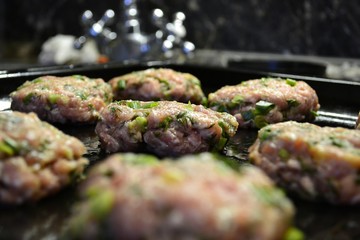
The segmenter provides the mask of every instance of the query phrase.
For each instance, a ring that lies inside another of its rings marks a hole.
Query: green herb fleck
[[[72,77],[80,80],[85,81],[86,79],[86,77],[81,75],[72,75]]]
[[[287,99],[287,103],[289,108],[294,107],[300,106],[298,105],[300,104],[297,100],[293,99],[289,99],[288,101]]]
[[[146,103],[142,105],[142,108],[145,109],[153,108],[158,106],[159,104],[159,102],[148,102],[150,103]]]
[[[215,150],[219,151],[223,149],[224,149],[225,146],[228,140],[228,139],[224,137],[220,137],[219,141],[218,142],[215,147]]]
[[[148,120],[144,117],[139,116],[137,117],[132,121],[128,124],[128,126],[129,130],[133,130],[143,132],[146,130],[148,121],[146,121]]]
[[[136,165],[153,165],[159,163],[158,159],[155,156],[143,154],[127,154],[122,158],[120,160],[125,162],[129,164]]]
[[[57,101],[60,97],[61,99],[61,95],[55,94],[50,94],[48,98],[48,102],[49,100],[50,104],[54,104],[58,102]]]
[[[256,115],[258,116],[255,116],[254,121],[255,125],[257,128],[261,128],[267,126],[268,124],[264,116],[260,115]]]
[[[261,100],[255,104],[255,110],[254,115],[265,115],[269,113],[275,106],[273,103],[262,100]]]
[[[32,83],[39,83],[43,81],[43,79],[41,78],[37,78],[33,80]]]
[[[161,121],[159,125],[159,127],[165,129],[165,130],[168,129],[168,128],[170,124],[173,120],[174,119],[170,116],[168,116],[164,118],[165,119]]]
[[[127,106],[133,109],[137,109],[141,108],[141,105],[139,101],[127,101],[126,104]]]
[[[342,140],[333,136],[330,136],[329,139],[331,143],[333,146],[338,146],[336,147],[342,148],[346,146],[346,143]]]
[[[104,191],[100,193],[102,194],[93,195],[90,200],[90,210],[92,214],[91,215],[96,219],[102,219],[110,212],[115,201],[115,197],[113,192],[109,191]]]
[[[219,123],[218,124],[222,129],[222,136],[226,138],[230,137],[229,136],[227,131],[229,128],[229,124],[228,124],[225,122],[221,120],[217,122]]]
[[[231,101],[229,104],[230,109],[231,108],[234,108],[240,106],[244,101],[244,100],[243,96],[239,95],[236,95]]]
[[[273,133],[271,129],[269,128],[265,128],[267,129],[262,129],[259,133],[259,138],[262,142],[263,141],[267,140],[273,136]]]
[[[34,93],[30,93],[28,94],[24,97],[23,102],[26,106],[27,105],[32,101],[32,98],[36,95]]]
[[[87,95],[86,93],[80,91],[76,93],[76,96],[80,98],[82,100],[86,100],[88,96]]]
[[[296,83],[296,80],[290,79],[288,78],[285,80],[288,85],[292,86],[292,87],[296,85],[297,81]]]
[[[304,233],[300,230],[294,227],[290,227],[292,228],[289,228],[286,232],[284,237],[283,240],[301,240],[305,239]]]
[[[310,113],[311,116],[315,118],[320,115],[316,112],[317,111],[311,110]]]
[[[5,138],[1,143],[0,141],[0,152],[3,153],[8,156],[12,156],[16,154],[20,151],[18,144],[13,140],[9,138]]]
[[[282,208],[283,208],[283,201],[285,200],[285,196],[284,192],[280,189],[275,188],[271,187],[259,186],[254,186],[253,188],[254,192],[259,198],[261,200],[265,203],[266,203],[275,207]]]
[[[117,87],[119,90],[123,90],[126,89],[126,81],[122,79],[117,82]]]
[[[289,158],[290,154],[289,153],[286,149],[282,148],[283,149],[280,149],[278,153],[281,159],[285,160]]]

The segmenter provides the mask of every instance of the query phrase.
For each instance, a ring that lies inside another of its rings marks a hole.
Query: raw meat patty
[[[359,180],[360,158],[360,131],[354,129],[350,129],[329,127],[322,127],[308,123],[301,123],[290,121],[288,122],[273,124],[260,129],[257,140],[249,149],[249,157],[252,162],[264,170],[276,183],[285,188],[290,192],[310,200],[323,200],[335,204],[360,204],[360,187]]]
[[[235,117],[227,113],[221,113],[208,109],[201,105],[188,104],[171,101],[150,102],[125,100],[109,104],[101,113],[101,119],[98,123],[95,130],[100,140],[102,148],[109,152],[129,152],[140,151],[147,148],[150,151],[162,156],[176,156],[185,154],[215,150],[222,150],[227,141],[230,137],[235,135],[238,124]]]
[[[113,90],[115,100],[138,100],[147,101],[170,100],[182,102],[190,102],[194,104],[202,104],[206,103],[206,98],[202,90],[200,81],[194,76],[188,73],[183,73],[172,70],[173,69],[161,68],[156,69],[152,68],[150,69],[133,72],[125,75],[113,78],[109,82]]]
[[[86,150],[82,142],[73,137],[66,135],[46,122],[41,121],[34,113],[6,112],[0,112],[0,203],[11,204],[20,204],[26,202],[35,201],[58,191],[66,185],[70,183],[83,173],[83,169],[88,162],[88,160],[82,157]]]
[[[31,81],[27,81],[16,90],[10,94],[12,100],[11,109],[23,112],[34,112],[38,115],[40,119],[51,122],[66,123],[95,123],[98,119],[99,113],[106,105],[112,101],[112,94],[111,87],[101,79],[91,79],[87,77],[78,75],[64,77],[48,76],[40,77]]]
[[[85,182],[81,186],[81,195],[82,199],[73,212],[73,217],[69,223],[71,236],[81,239],[146,239],[150,240],[183,239],[237,239],[252,240],[259,239],[274,240],[283,239],[285,233],[291,224],[294,213],[293,205],[262,171],[250,166],[241,168],[240,172],[236,171],[209,153],[187,156],[176,160],[172,159],[166,159],[159,161],[153,156],[128,153],[113,155],[93,168]]]
[[[318,98],[316,92],[306,83],[302,81],[296,81],[291,79],[269,78],[260,78],[262,79],[248,80],[234,86],[225,86],[213,93],[209,93],[208,101],[209,107],[214,110],[222,112],[228,112],[236,117],[239,124],[239,128],[260,128],[269,124],[290,120],[299,121],[311,121],[315,119],[316,113],[320,106],[318,102]]]

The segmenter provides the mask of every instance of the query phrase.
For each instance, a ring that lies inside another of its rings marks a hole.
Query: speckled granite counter
[[[197,50],[193,58],[186,60],[189,62],[199,64],[228,67],[231,61],[239,62],[243,61],[266,62],[266,61],[271,62],[302,63],[314,64],[316,66],[324,66],[324,74],[322,77],[347,80],[360,81],[360,59],[344,58],[335,58],[315,56],[295,55],[288,55],[264,53],[244,52],[233,51],[211,50],[203,49],[201,50]]]
[[[315,76],[336,79],[360,81],[360,59],[342,58],[335,58],[315,56],[295,55],[289,55],[265,53],[218,50],[206,49],[197,49],[192,57],[186,58],[180,58],[173,61],[179,63],[187,63],[213,66],[230,67],[237,67],[236,64],[231,65],[231,63],[239,63],[238,65],[243,68],[247,66],[240,63],[246,62],[261,63],[261,66],[256,65],[254,70],[270,70],[268,69],[260,69],[265,65],[262,63],[271,64],[281,63],[292,64],[305,63],[311,67],[315,66],[318,71],[324,71],[319,75],[312,75]],[[0,72],[6,70],[25,69],[31,67],[36,67],[43,66],[38,64],[35,58],[24,62],[20,59],[16,60],[13,59],[9,61],[4,60],[0,62]],[[285,73],[302,75],[302,72],[291,72],[292,70],[296,71],[297,64],[294,69],[287,69],[283,67],[280,71],[285,69]],[[308,75],[311,76],[311,71]]]

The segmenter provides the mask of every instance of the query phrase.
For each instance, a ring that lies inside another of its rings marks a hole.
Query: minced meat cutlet
[[[109,82],[113,90],[114,98],[116,100],[130,100],[152,101],[165,100],[183,102],[189,102],[196,104],[206,104],[206,98],[202,90],[200,80],[190,73],[183,73],[167,68],[151,68],[149,69],[134,72],[113,78]]]
[[[243,167],[237,172],[208,152],[197,155],[190,155],[177,159],[165,159],[161,161],[150,155],[138,155],[131,153],[126,154],[114,154],[91,169],[87,178],[81,185],[80,191],[81,199],[75,206],[72,217],[69,223],[69,236],[81,239],[147,239],[152,240],[179,239],[234,239],[253,240],[258,239],[275,240],[282,239],[291,226],[294,213],[294,207],[281,190],[277,189],[272,182],[263,172],[252,166]]]
[[[92,79],[85,76],[77,75],[63,77],[51,76],[43,76],[24,83],[15,91],[9,95],[12,99],[11,108],[13,110],[24,112],[34,112],[38,115],[40,119],[56,123],[95,123],[98,119],[99,113],[106,105],[112,101],[112,91],[110,85],[105,83],[103,79]]]
[[[146,149],[161,156],[176,156],[185,154],[216,150],[221,151],[229,138],[235,135],[238,124],[235,117],[227,113],[220,113],[207,108],[201,105],[187,104],[174,101],[165,101],[151,102],[125,100],[109,104],[101,113],[101,119],[96,126],[95,130],[101,143],[101,147],[110,153],[115,152],[134,152]]]
[[[235,116],[239,124],[239,128],[260,128],[268,124],[292,120],[301,122],[315,120],[316,113],[320,106],[318,101],[318,97],[314,89],[303,81],[296,81],[292,79],[270,78],[263,78],[245,81],[237,85],[231,86],[225,86],[214,92],[209,94],[208,101],[209,107],[214,110],[223,112],[227,112]]]
[[[349,129],[338,127],[322,127],[309,123],[301,123],[290,121],[269,125],[259,130],[258,138],[249,150],[249,157],[252,162],[264,170],[278,184],[292,193],[310,200],[320,200],[329,202],[335,204],[360,204],[360,186],[359,182],[360,162],[360,131],[353,129]]]
[[[46,122],[40,120],[34,113],[6,112],[0,112],[0,203],[7,204],[18,204],[35,201],[58,191],[73,180],[82,175],[84,167],[89,161],[82,157],[86,150],[82,142],[75,138],[65,134]]]

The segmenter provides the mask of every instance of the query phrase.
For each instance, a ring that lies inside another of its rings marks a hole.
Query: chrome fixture
[[[174,53],[173,50],[180,49],[183,53],[187,55],[191,53],[195,50],[195,46],[192,42],[184,41],[186,34],[186,29],[183,23],[186,18],[185,14],[182,12],[178,12],[174,14],[173,21],[169,23],[164,17],[164,12],[160,9],[155,9],[152,16],[153,22],[159,29],[155,34],[157,39],[161,40],[162,44],[161,43],[162,51],[171,58]]]
[[[85,34],[74,40],[74,49],[81,49],[86,42],[88,38],[94,39],[99,47],[99,49],[102,53],[106,53],[106,46],[117,38],[117,33],[110,30],[107,26],[113,23],[114,18],[115,14],[113,10],[109,9],[103,14],[100,20],[96,22],[93,18],[93,14],[90,10],[86,10],[82,15],[81,20],[81,24],[83,25]]]
[[[86,41],[90,38],[95,39],[101,53],[106,56],[111,60],[143,60],[162,59],[177,58],[183,55],[188,56],[195,51],[195,45],[191,42],[185,41],[186,33],[186,29],[183,23],[186,18],[184,13],[180,12],[175,13],[171,23],[165,18],[162,9],[153,9],[151,22],[158,30],[154,33],[146,34],[142,31],[141,26],[138,9],[137,0],[122,0],[121,16],[117,24],[117,32],[110,30],[108,26],[113,23],[115,13],[112,9],[107,10],[99,21],[95,22],[93,18],[93,14],[90,10],[86,10],[81,17],[81,22],[84,27],[85,31],[84,35],[76,39],[73,46],[77,49],[82,48]]]

